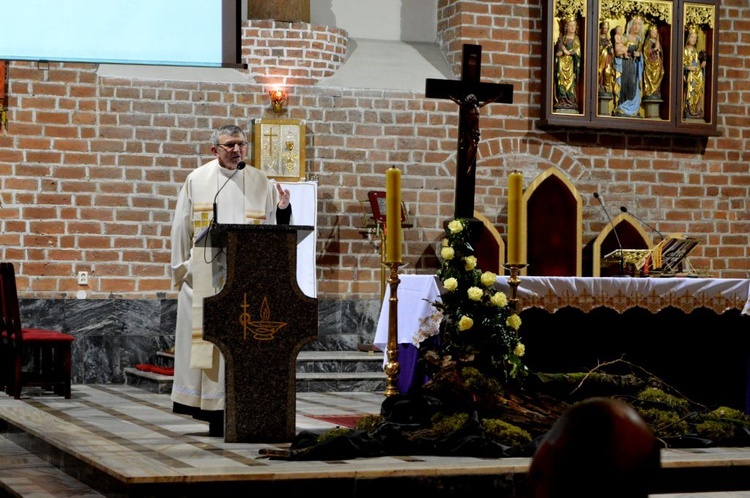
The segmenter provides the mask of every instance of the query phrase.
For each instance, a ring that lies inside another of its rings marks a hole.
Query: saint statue
[[[579,112],[578,97],[578,83],[582,61],[581,43],[577,34],[577,20],[571,17],[565,21],[565,28],[558,40],[555,47],[555,56],[554,79],[555,83],[554,94],[554,111]]]
[[[612,95],[614,74],[613,61],[613,46],[609,36],[609,21],[604,20],[600,22],[599,27],[598,77],[598,94],[602,97],[609,97]]]
[[[616,41],[614,45],[615,53],[615,69],[619,73],[618,80],[620,89],[618,99],[618,104],[612,115],[620,116],[639,117],[641,113],[640,107],[642,95],[642,84],[644,63],[642,54],[643,36],[643,19],[635,16],[627,25],[622,44]],[[617,50],[622,45],[626,50]]]
[[[662,47],[659,38],[659,32],[656,25],[650,27],[647,37],[643,44],[644,66],[644,100],[661,100],[661,92],[660,88],[664,76],[663,53]]]
[[[686,36],[685,46],[683,52],[682,62],[683,70],[683,118],[692,119],[702,119],[704,116],[703,102],[704,104],[705,76],[704,72],[707,63],[705,53],[702,58],[700,53],[697,48],[698,34],[698,28],[695,26],[689,26]]]

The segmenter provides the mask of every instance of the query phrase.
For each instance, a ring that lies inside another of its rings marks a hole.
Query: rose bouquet
[[[448,224],[445,237],[442,241],[439,250],[441,265],[437,275],[442,285],[440,300],[432,303],[441,316],[436,335],[420,339],[419,347],[428,377],[433,377],[448,368],[456,372],[459,377],[469,372],[480,375],[494,384],[500,390],[510,382],[521,380],[528,372],[522,360],[525,350],[519,335],[521,320],[505,293],[495,289],[496,274],[478,268],[467,220],[455,219]]]

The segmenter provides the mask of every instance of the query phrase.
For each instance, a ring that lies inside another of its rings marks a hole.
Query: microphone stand
[[[218,206],[217,201],[219,194],[223,189],[231,180],[235,176],[239,170],[244,169],[246,165],[244,161],[240,161],[235,169],[218,190],[213,199],[213,217],[208,226],[202,229],[198,236],[194,239],[196,244],[200,241],[206,239],[203,244],[204,252],[204,261],[208,263],[212,262],[219,255],[213,256],[209,260],[206,255],[206,251],[208,247],[208,237],[210,233],[213,238],[219,235],[220,239],[222,235],[218,231]],[[218,252],[221,253],[223,249]]]
[[[603,203],[600,195],[598,192],[594,192],[594,196],[598,201],[608,220],[614,234],[619,250],[619,276],[624,276],[624,251],[615,226],[609,213]]]
[[[628,213],[641,223],[652,230],[658,234],[662,241],[664,240],[664,237],[662,233],[654,227],[647,223],[642,219],[635,214],[631,212],[629,212],[627,208],[625,206],[621,206],[620,211],[624,213]]]
[[[231,180],[237,173],[240,170],[244,169],[246,165],[245,161],[240,161],[237,166],[237,167],[224,183],[219,189],[216,194],[213,201],[213,218],[211,222],[211,226],[212,226],[218,223],[218,214],[217,201],[219,194],[223,189]]]

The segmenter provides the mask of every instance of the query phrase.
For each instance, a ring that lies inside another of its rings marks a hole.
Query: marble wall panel
[[[173,347],[177,305],[175,299],[135,300],[111,299],[96,300],[76,299],[21,299],[20,304],[23,326],[57,330],[71,334],[76,338],[72,346],[73,383],[84,384],[125,384],[124,369],[140,363],[158,363],[156,353]],[[359,346],[373,343],[381,303],[376,300],[318,300],[318,339],[305,346],[304,350],[325,351],[340,351],[357,350]],[[322,371],[328,371],[330,366],[323,366]]]

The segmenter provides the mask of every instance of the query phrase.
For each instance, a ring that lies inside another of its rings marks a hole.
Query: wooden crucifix
[[[459,218],[472,218],[474,214],[475,173],[476,155],[480,137],[479,120],[479,112],[482,107],[493,102],[513,103],[513,86],[509,84],[480,83],[481,55],[481,45],[463,44],[462,80],[448,80],[426,79],[425,98],[447,98],[459,104],[458,150],[454,207],[454,217]]]

